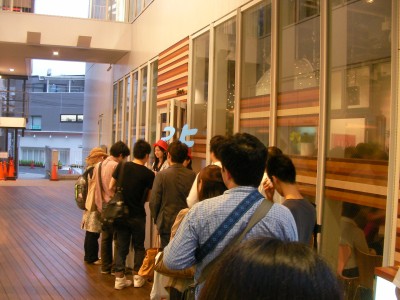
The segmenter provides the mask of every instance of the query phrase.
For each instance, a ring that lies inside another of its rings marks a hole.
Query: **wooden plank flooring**
[[[94,265],[88,265],[83,262],[83,251],[84,231],[80,229],[82,213],[76,206],[73,197],[73,191],[74,181],[27,180],[0,181],[0,299],[132,299],[145,300],[150,299],[151,283],[146,283],[144,287],[140,288],[129,287],[122,290],[114,290],[114,276],[100,274],[100,266]]]

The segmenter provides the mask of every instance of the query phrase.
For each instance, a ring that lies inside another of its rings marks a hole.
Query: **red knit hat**
[[[153,147],[158,146],[166,151],[168,150],[168,145],[164,140],[160,140],[154,144]]]

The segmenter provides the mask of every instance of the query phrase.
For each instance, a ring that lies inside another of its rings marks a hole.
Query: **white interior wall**
[[[113,97],[112,93],[113,89],[112,75],[112,71],[107,71],[108,65],[104,64],[86,64],[86,71],[84,104],[83,141],[83,149],[86,150],[99,146],[99,137],[98,133],[99,129],[98,125],[99,115],[103,114],[102,121],[102,135],[101,144],[107,145],[109,147],[111,146],[113,106]]]

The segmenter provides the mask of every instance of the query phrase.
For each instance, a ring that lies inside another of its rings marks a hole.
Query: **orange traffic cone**
[[[3,161],[3,165],[2,165],[4,177],[8,176],[7,175],[7,165],[6,161]]]
[[[8,174],[6,177],[7,180],[14,180],[16,179],[15,175],[15,171],[13,159],[10,159],[9,163]]]
[[[58,181],[58,166],[57,164],[53,164],[51,174],[50,180],[53,181]]]
[[[0,180],[5,180],[5,176],[3,166],[3,162],[0,162]]]

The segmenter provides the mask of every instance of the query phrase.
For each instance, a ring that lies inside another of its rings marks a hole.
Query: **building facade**
[[[53,150],[57,150],[59,155],[59,164],[66,166],[75,165],[82,166],[82,140],[84,89],[84,76],[80,75],[78,76],[34,76],[30,77],[27,83],[26,91],[29,96],[29,112],[27,118],[27,125],[23,135],[20,137],[19,146],[19,161],[24,163],[31,161],[35,163],[43,164],[48,163],[49,159],[45,149]],[[46,166],[49,171],[51,166]]]

